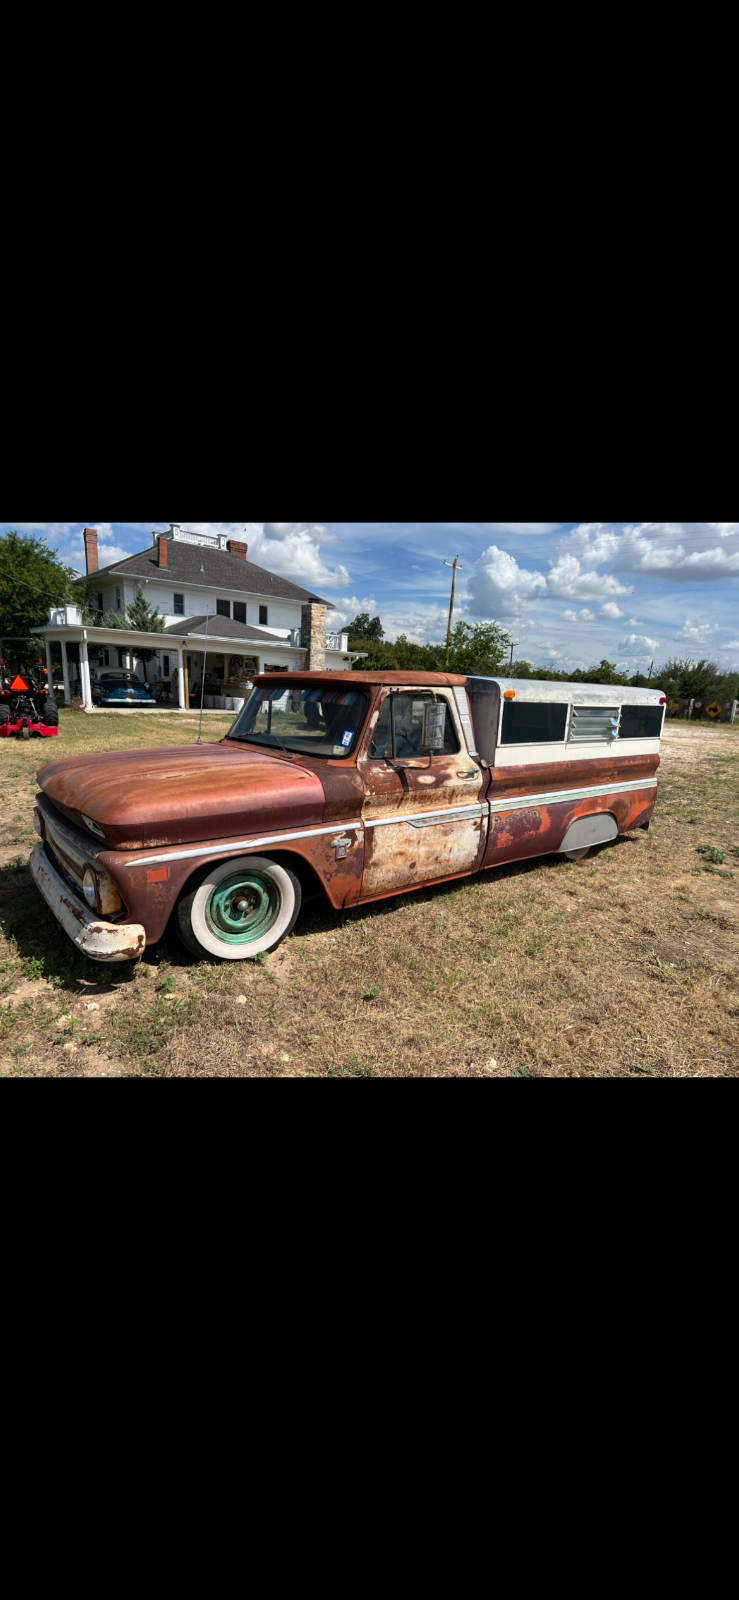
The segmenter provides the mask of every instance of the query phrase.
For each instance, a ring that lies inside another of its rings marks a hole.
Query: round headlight
[[[90,868],[86,868],[84,873],[82,887],[84,897],[91,908],[96,909],[96,880],[94,874]]]

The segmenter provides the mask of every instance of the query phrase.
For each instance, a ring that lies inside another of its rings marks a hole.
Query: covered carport
[[[114,648],[132,659],[143,650],[169,654],[174,660],[178,669],[178,704],[151,708],[152,715],[163,709],[187,711],[186,686],[187,665],[184,659],[187,643],[186,638],[178,634],[146,633],[140,631],[83,625],[78,607],[67,606],[51,614],[51,621],[43,627],[32,630],[35,635],[43,636],[46,650],[46,660],[50,684],[61,677],[65,706],[72,703],[72,682],[79,681],[82,710],[94,713],[90,667],[90,652],[95,656],[101,648]],[[61,673],[56,672],[52,653],[57,645],[60,653]],[[142,707],[142,714],[147,714],[147,708]]]
[[[259,673],[298,670],[304,666],[307,652],[288,635],[284,637],[219,616],[201,616],[184,619],[182,628],[168,627],[162,634],[84,624],[78,607],[66,606],[51,613],[49,624],[32,631],[44,637],[50,684],[62,677],[65,705],[72,705],[72,684],[78,682],[83,711],[96,712],[92,697],[91,654],[94,663],[101,649],[116,649],[120,659],[150,651],[170,658],[170,680],[176,673],[177,689],[175,702],[164,700],[154,708],[141,707],[139,714],[158,714],[161,710],[189,711],[191,686],[198,689],[198,704],[204,674],[212,680],[205,688],[206,698],[221,697],[223,685],[232,679],[240,684]],[[61,673],[55,671],[53,655],[57,648],[60,654]],[[131,715],[131,708],[110,712],[107,707],[104,714]]]

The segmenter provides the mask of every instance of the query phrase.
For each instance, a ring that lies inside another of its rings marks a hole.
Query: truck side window
[[[660,738],[662,732],[663,706],[623,705],[621,712],[621,719],[619,733],[621,739],[638,738]]]
[[[538,703],[514,700],[504,702],[501,739],[501,744],[532,744],[556,742],[564,743],[568,709],[568,705],[548,702]]]
[[[389,695],[386,699],[370,745],[370,756],[392,758],[393,754],[397,757],[410,758],[424,755],[426,751],[422,744],[424,708],[426,704],[434,700],[433,694],[412,693]],[[459,746],[448,705],[444,701],[446,708],[444,742],[441,754],[457,754]],[[395,726],[395,749],[393,753],[392,730],[393,713]]]

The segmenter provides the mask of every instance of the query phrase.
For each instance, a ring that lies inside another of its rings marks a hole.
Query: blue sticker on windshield
[[[352,730],[348,730],[344,732],[341,742],[343,747],[349,748],[353,740],[354,735]]]

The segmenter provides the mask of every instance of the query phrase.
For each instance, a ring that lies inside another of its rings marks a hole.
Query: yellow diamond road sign
[[[707,714],[714,720],[721,715],[722,707],[718,702],[714,701],[706,709]]]

